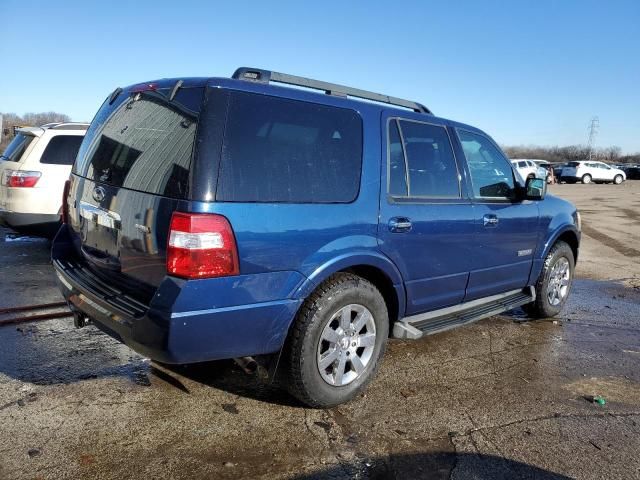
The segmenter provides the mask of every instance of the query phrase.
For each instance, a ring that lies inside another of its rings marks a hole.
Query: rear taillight
[[[239,274],[239,269],[237,248],[233,231],[229,222],[225,217],[214,214],[194,214],[174,212],[171,219],[167,250],[167,270],[170,275],[192,279],[235,275]]]
[[[68,197],[70,189],[71,181],[67,180],[64,185],[62,202],[61,213],[61,221],[64,225],[69,223],[68,204]]]
[[[9,170],[5,170],[5,185],[9,187],[18,188],[29,188],[34,187],[37,183],[41,176],[41,172],[35,171],[27,171]]]

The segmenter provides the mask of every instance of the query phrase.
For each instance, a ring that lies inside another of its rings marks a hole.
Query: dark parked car
[[[623,169],[627,177],[627,179],[632,179],[636,180],[640,179],[640,165],[627,165],[623,167]]]
[[[580,217],[572,203],[547,195],[544,179],[519,180],[506,156],[489,136],[475,127],[437,117],[419,103],[270,71],[241,68],[230,78],[190,78],[154,81],[116,90],[104,102],[87,132],[65,194],[64,222],[53,244],[52,255],[60,286],[80,326],[89,321],[144,355],[163,363],[178,364],[251,356],[272,361],[273,371],[297,398],[312,406],[327,408],[357,396],[375,374],[389,338],[415,339],[521,306],[536,317],[556,316],[569,296],[580,239]],[[306,87],[288,89],[277,83]]]

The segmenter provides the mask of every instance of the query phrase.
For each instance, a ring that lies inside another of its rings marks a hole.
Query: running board
[[[393,330],[393,337],[403,339],[417,339],[424,336],[444,331],[502,313],[534,301],[535,297],[535,288],[531,286],[521,290],[516,290],[492,296],[429,312],[407,317],[394,323]]]

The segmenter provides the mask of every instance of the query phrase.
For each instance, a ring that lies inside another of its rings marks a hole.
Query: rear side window
[[[576,168],[580,166],[580,163],[578,162],[570,162],[565,165],[568,167]]]
[[[6,161],[19,162],[22,156],[35,137],[30,135],[26,135],[19,132],[14,138],[8,145],[4,152],[0,157],[0,161]]]
[[[460,195],[459,176],[457,167],[448,135],[444,127],[440,126],[405,120],[390,121],[389,193],[396,196],[401,192],[401,196],[417,197],[458,198]],[[404,161],[408,183],[408,188],[403,188],[406,184],[401,181],[405,171],[400,165],[401,159]],[[402,148],[396,147],[396,138],[398,125],[402,141]]]
[[[69,166],[73,165],[80,146],[83,140],[83,136],[57,135],[50,139],[40,160],[41,164],[65,165]]]
[[[234,91],[231,95],[216,197],[217,201],[246,202],[326,203],[347,203],[355,200],[359,192],[362,158],[362,123],[359,115],[352,110],[292,100]]]
[[[76,173],[95,181],[115,186],[176,198],[188,198],[189,173],[204,88],[180,88],[173,100],[169,100],[170,88],[121,94],[112,106],[105,102],[90,127],[79,151]]]

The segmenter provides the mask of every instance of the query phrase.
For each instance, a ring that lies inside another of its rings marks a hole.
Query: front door
[[[526,200],[520,201],[514,199],[515,181],[511,164],[491,139],[479,133],[462,130],[456,131],[466,158],[472,185],[474,210],[476,217],[476,233],[473,245],[472,263],[465,301],[476,299],[525,287],[527,284],[538,239],[539,208],[536,202]]]
[[[383,153],[382,186],[378,235],[381,250],[396,264],[403,276],[407,297],[407,316],[456,304],[463,300],[468,279],[475,224],[472,204],[466,193],[466,188],[452,148],[448,130],[436,121],[428,123],[383,114]]]

